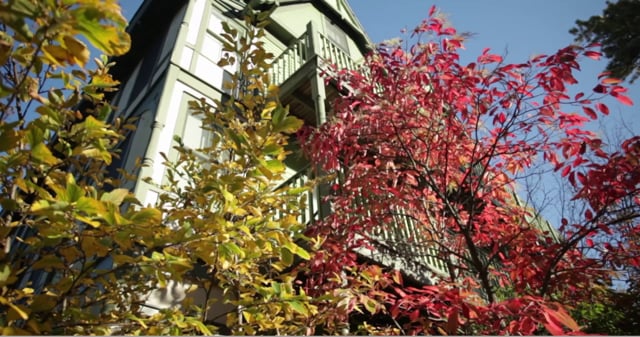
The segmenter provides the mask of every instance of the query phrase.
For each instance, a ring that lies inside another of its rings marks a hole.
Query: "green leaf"
[[[301,128],[304,123],[302,120],[294,116],[289,116],[285,118],[281,122],[274,125],[274,132],[281,132],[289,134],[297,132]]]
[[[46,294],[38,294],[33,297],[33,302],[29,305],[33,313],[44,312],[48,312],[52,310],[56,306],[57,302],[57,297],[52,295]]]
[[[37,143],[31,150],[31,156],[35,161],[50,165],[56,165],[60,160],[54,156],[47,146],[43,143]]]
[[[32,267],[34,270],[41,269],[49,270],[52,269],[58,269],[62,270],[67,269],[61,258],[51,254],[47,254],[40,258]]]
[[[130,36],[122,30],[112,25],[108,25],[101,23],[102,18],[96,14],[100,13],[94,9],[81,7],[72,14],[77,18],[78,29],[82,32],[84,37],[97,48],[106,54],[114,56],[121,55],[127,52],[130,46]]]
[[[66,189],[64,195],[60,195],[60,199],[64,201],[70,202],[72,203],[77,201],[84,196],[84,192],[82,188],[75,183],[75,180],[71,174],[67,174],[67,184]]]
[[[279,173],[283,172],[286,168],[286,167],[282,161],[274,159],[270,160],[263,161],[260,163],[272,173]]]
[[[143,223],[159,223],[162,218],[162,212],[155,208],[144,208],[135,212],[130,218],[131,221],[138,224]]]
[[[305,316],[307,316],[309,313],[306,307],[302,302],[298,301],[290,301],[292,302],[288,302],[288,303],[293,310]]]
[[[0,267],[0,284],[4,284],[9,278],[9,277],[11,274],[11,270],[9,265],[5,264],[1,269]]]
[[[106,209],[103,203],[95,199],[87,197],[80,197],[77,201],[75,205],[76,209],[81,212],[91,215],[95,215],[102,216],[106,213]]]
[[[220,245],[219,248],[220,249],[222,254],[227,256],[228,257],[239,256],[237,257],[244,258],[245,254],[245,252],[233,242],[225,242]]]
[[[303,193],[309,190],[309,187],[298,187],[294,188],[288,188],[286,191],[287,195],[298,195]]]
[[[292,265],[294,261],[293,255],[291,251],[287,248],[286,247],[282,247],[280,250],[280,255],[283,262],[288,266]]]

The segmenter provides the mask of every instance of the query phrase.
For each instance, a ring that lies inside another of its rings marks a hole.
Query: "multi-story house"
[[[231,27],[243,31],[244,25],[243,16],[249,11],[272,10],[264,39],[266,51],[276,55],[272,70],[272,81],[280,87],[280,98],[284,105],[289,105],[291,112],[313,126],[326,121],[329,104],[338,92],[335,87],[325,84],[321,74],[323,65],[332,62],[339,66],[352,68],[370,48],[369,40],[345,0],[315,0],[311,1],[267,0],[260,1],[226,0],[196,0],[162,1],[146,0],[131,21],[132,50],[126,55],[116,59],[117,65],[113,70],[114,77],[122,82],[121,89],[113,99],[121,117],[138,117],[137,130],[126,142],[119,165],[128,171],[133,171],[136,158],[142,158],[145,164],[138,176],[152,178],[150,184],[139,179],[133,186],[136,195],[144,204],[154,204],[160,191],[156,187],[163,182],[165,171],[160,152],[171,154],[173,135],[179,135],[186,145],[196,149],[207,141],[207,135],[201,128],[200,120],[188,113],[187,101],[201,98],[218,99],[230,94],[222,85],[235,70],[233,65],[220,67],[216,64],[222,56],[222,21],[227,22]],[[291,173],[304,163],[291,163]]]
[[[206,144],[209,139],[205,130],[201,129],[201,120],[189,112],[188,102],[199,98],[218,99],[234,94],[223,86],[235,70],[233,65],[221,67],[216,64],[223,56],[222,21],[239,31],[246,29],[243,16],[262,11],[270,12],[264,43],[266,50],[274,55],[270,76],[273,82],[280,87],[280,101],[289,106],[292,114],[304,120],[307,125],[317,126],[325,122],[331,113],[331,102],[340,93],[334,84],[325,81],[322,75],[328,64],[335,64],[339,68],[355,69],[371,48],[371,43],[346,0],[146,0],[131,21],[129,30],[132,37],[132,51],[116,60],[117,64],[112,73],[123,84],[113,100],[121,117],[137,117],[137,129],[126,141],[118,166],[137,174],[139,180],[129,183],[136,197],[145,204],[155,204],[161,192],[160,186],[166,183],[164,160],[160,153],[165,153],[171,158],[175,156],[173,138],[178,134],[187,147],[198,148]],[[424,284],[432,282],[434,277],[447,276],[447,271],[434,248],[420,244],[420,232],[408,217],[397,216],[395,227],[379,234],[377,250],[360,249],[359,254],[365,258],[388,267],[401,269],[405,275],[417,282]],[[148,303],[150,310],[177,304],[185,295],[178,284],[172,289],[159,290],[150,295]],[[292,181],[298,176],[304,180],[308,163],[299,159],[287,161],[287,181]],[[325,215],[329,210],[321,206],[319,193],[312,193],[306,220]],[[139,158],[145,165],[138,171],[134,171]]]
[[[138,180],[129,184],[137,198],[145,204],[155,204],[162,192],[160,188],[166,181],[166,172],[161,152],[175,158],[173,135],[179,135],[187,147],[196,148],[206,145],[209,139],[206,131],[201,128],[201,120],[189,112],[188,102],[203,97],[210,100],[222,99],[234,93],[222,86],[236,70],[233,65],[221,67],[216,64],[223,56],[222,22],[239,31],[246,29],[243,16],[266,10],[270,13],[266,34],[263,38],[265,49],[274,55],[270,76],[274,84],[278,85],[281,103],[289,106],[292,114],[304,120],[307,125],[316,126],[326,122],[331,113],[331,102],[340,94],[334,83],[326,82],[322,74],[328,64],[335,64],[339,68],[355,69],[371,48],[371,43],[346,0],[146,0],[131,21],[129,31],[132,37],[132,51],[116,59],[117,64],[112,73],[114,77],[122,82],[121,89],[113,98],[112,103],[119,107],[118,114],[123,117],[137,117],[137,129],[126,141],[117,166],[137,174]],[[396,225],[379,234],[377,250],[361,249],[357,252],[364,258],[389,267],[399,269],[416,283],[430,284],[435,276],[448,276],[447,269],[431,244],[421,244],[419,231],[414,221],[400,215],[395,219]],[[178,304],[186,295],[180,285],[174,284],[168,289],[158,290],[150,294],[147,304],[150,311]],[[304,180],[309,164],[300,158],[287,160],[287,181]],[[330,211],[322,206],[319,193],[312,193],[305,219],[309,220],[325,215]],[[228,308],[218,308],[213,312],[207,312],[208,316],[215,317]],[[137,160],[142,160],[144,166],[136,172]],[[527,221],[540,222],[534,218]]]
[[[113,104],[119,107],[118,115],[125,118],[137,116],[137,130],[125,141],[119,162],[113,165],[138,174],[138,180],[129,183],[136,197],[145,204],[155,204],[161,191],[160,186],[167,181],[161,152],[173,158],[174,135],[180,136],[187,147],[199,148],[208,141],[207,132],[201,128],[201,120],[188,111],[188,102],[204,97],[213,100],[232,94],[223,85],[235,70],[233,65],[221,67],[216,64],[223,57],[222,21],[241,32],[246,29],[243,17],[250,12],[267,11],[271,12],[264,40],[265,49],[277,57],[272,62],[271,79],[279,87],[282,104],[290,106],[290,111],[310,125],[318,125],[326,121],[331,102],[338,92],[334,85],[326,84],[320,72],[331,62],[342,68],[353,68],[371,48],[369,39],[345,0],[264,0],[260,1],[228,0],[146,0],[132,19],[129,30],[132,37],[132,48],[129,53],[115,60],[114,77],[122,82],[121,89],[112,99]],[[184,295],[177,284],[174,289],[151,293],[148,304],[150,309],[166,307],[178,302]],[[303,175],[308,163],[288,159],[287,178]],[[318,198],[309,203],[308,218],[320,215]],[[137,172],[135,163],[142,159],[143,167]]]

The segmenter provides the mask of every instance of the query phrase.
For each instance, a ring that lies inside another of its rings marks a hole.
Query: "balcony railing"
[[[392,211],[394,220],[384,228],[378,227],[368,236],[375,249],[374,251],[359,251],[380,263],[402,269],[410,275],[422,281],[431,280],[433,275],[428,275],[428,271],[438,276],[447,276],[448,272],[445,263],[438,256],[438,249],[425,236],[420,224],[402,210],[395,207]],[[321,196],[317,187],[304,191],[307,202],[306,210],[301,213],[298,220],[304,224],[311,224],[320,219],[320,204]],[[311,174],[311,167],[306,167],[282,183],[280,186],[288,186],[292,188],[301,188],[309,185]],[[357,203],[367,204],[362,199],[358,198]]]
[[[273,60],[272,65],[269,71],[271,82],[275,85],[279,85],[283,83],[305,64],[309,59],[310,50],[309,49],[308,32],[306,32],[297,39],[275,59]]]
[[[309,187],[309,189],[303,192],[303,194],[306,200],[306,208],[302,211],[298,217],[298,221],[302,224],[311,224],[319,219],[319,194],[317,191],[317,187]],[[278,188],[285,187],[292,188],[290,189],[304,188],[309,186],[311,174],[311,170],[309,166],[299,171],[280,184]],[[281,216],[280,212],[276,216]]]
[[[438,257],[438,250],[434,245],[431,239],[427,239],[424,231],[420,229],[421,224],[403,210],[397,208],[391,212],[394,212],[392,226],[387,230],[383,230],[378,233],[378,238],[384,242],[388,242],[388,245],[393,245],[398,252],[411,264],[416,264],[427,267],[432,271],[441,276],[448,275],[447,268],[443,260]]]
[[[378,245],[377,257],[381,254],[389,254],[380,263],[393,263],[398,262],[410,273],[423,276],[428,269],[438,275],[447,275],[447,270],[443,261],[438,258],[437,248],[425,241],[418,223],[399,210],[394,217],[394,222],[387,228],[380,230],[371,237]],[[321,33],[316,30],[312,22],[307,25],[307,30],[272,61],[269,73],[272,84],[280,86],[306,65],[308,61],[318,58],[314,64],[321,68],[333,64],[339,69],[357,70],[359,63],[352,59],[349,54]],[[299,216],[302,223],[311,223],[319,218],[319,210],[321,197],[317,189],[307,191],[308,210]],[[294,187],[301,187],[308,184],[309,170],[305,168],[282,184]]]
[[[269,72],[272,84],[280,85],[293,76],[293,74],[304,66],[306,62],[318,56],[320,59],[318,64],[322,66],[332,64],[336,65],[338,69],[347,69],[352,70],[357,69],[358,63],[352,59],[350,55],[340,47],[334,43],[326,36],[316,30],[314,25],[310,22],[307,26],[307,30],[291,44],[277,57],[271,63],[272,66]]]
[[[335,44],[327,37],[321,34],[318,34],[319,42],[319,48],[320,50],[316,52],[323,60],[331,64],[336,65],[338,69],[342,69],[355,70],[358,64],[351,58],[349,54]]]

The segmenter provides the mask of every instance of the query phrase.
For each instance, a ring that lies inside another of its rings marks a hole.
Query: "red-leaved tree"
[[[384,321],[386,333],[451,333],[532,334],[537,332],[561,334],[580,332],[580,327],[568,313],[572,307],[590,298],[593,289],[610,285],[612,272],[623,266],[639,266],[637,237],[639,232],[640,136],[625,140],[617,152],[606,152],[601,139],[585,125],[610,112],[600,99],[613,95],[621,104],[632,105],[619,81],[602,74],[592,93],[567,94],[582,57],[599,58],[595,47],[568,46],[550,55],[541,55],[519,64],[504,64],[502,57],[485,49],[473,64],[461,65],[458,52],[464,40],[431,10],[429,17],[414,30],[410,49],[390,43],[379,46],[358,71],[338,70],[329,77],[346,93],[334,103],[331,121],[316,129],[308,129],[301,136],[307,154],[323,174],[336,177],[327,200],[333,212],[309,232],[323,238],[323,249],[307,264],[306,292],[314,295],[330,294],[343,298],[331,312],[333,325],[357,316],[367,332],[381,331],[373,325]],[[516,194],[523,180],[548,168],[570,183],[573,203],[581,207],[580,219],[550,224]],[[403,269],[403,277],[390,269]]]

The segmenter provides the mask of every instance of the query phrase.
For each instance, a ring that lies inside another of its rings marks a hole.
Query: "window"
[[[207,147],[212,144],[213,131],[202,129],[202,120],[199,116],[195,116],[188,112],[185,123],[182,139],[185,146],[192,149],[199,149]]]
[[[209,18],[205,35],[202,42],[202,46],[200,51],[203,56],[213,63],[216,64],[222,59],[226,52],[223,51],[223,44],[222,39],[220,36],[223,32],[222,23],[224,19],[219,16],[217,8],[212,8],[212,12]],[[231,73],[236,71],[236,64],[223,67],[223,69]]]
[[[215,13],[216,9],[214,7],[213,9],[213,13],[210,15],[209,20],[207,27],[207,30],[215,34],[219,35],[223,33],[222,22],[224,21]]]
[[[346,33],[338,26],[336,24],[325,18],[325,31],[328,38],[345,52],[349,54],[348,42]]]

